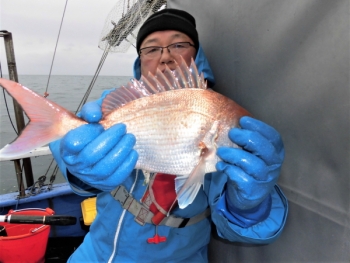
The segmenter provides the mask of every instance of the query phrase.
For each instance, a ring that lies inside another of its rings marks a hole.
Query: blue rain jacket
[[[155,235],[156,227],[151,224],[140,225],[134,220],[134,216],[128,211],[123,209],[120,203],[113,198],[109,192],[101,192],[85,184],[75,177],[66,173],[66,167],[59,154],[59,141],[55,141],[49,145],[62,172],[70,184],[74,192],[80,195],[88,196],[97,195],[97,215],[90,228],[90,232],[86,235],[84,241],[70,258],[68,262],[196,262],[208,262],[207,255],[207,246],[210,240],[211,222],[215,224],[218,235],[230,241],[241,242],[253,244],[269,244],[279,237],[285,224],[288,211],[287,201],[277,184],[271,192],[272,206],[269,216],[261,222],[248,228],[243,228],[232,223],[219,212],[217,208],[218,203],[222,200],[227,178],[225,174],[218,172],[206,174],[204,186],[199,192],[193,203],[184,209],[177,208],[172,211],[174,215],[185,218],[190,218],[202,212],[210,205],[212,215],[193,225],[182,228],[176,228],[165,226],[158,226],[158,234],[167,238],[166,242],[155,244],[147,244],[147,239]],[[122,183],[136,200],[140,200],[145,192],[144,177],[141,170],[134,170],[130,176]],[[215,81],[210,67],[202,49],[198,49],[196,60],[199,72],[203,72],[209,83],[213,85]],[[140,65],[137,58],[134,65],[134,73],[136,78],[140,77]],[[97,102],[101,103],[103,99],[110,91],[106,91]]]

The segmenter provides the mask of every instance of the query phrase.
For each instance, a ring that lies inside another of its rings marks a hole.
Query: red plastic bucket
[[[11,262],[15,263],[27,263],[45,262],[45,255],[50,229],[50,225],[34,224],[18,224],[0,223],[0,226],[4,226],[8,236],[0,236],[0,263],[7,263]],[[10,210],[8,214],[21,215],[31,215],[35,216],[53,215],[54,211],[49,208],[44,209],[33,209],[15,210],[17,211]]]

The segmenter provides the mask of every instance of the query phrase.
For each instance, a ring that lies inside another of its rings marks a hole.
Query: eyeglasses
[[[174,54],[180,55],[184,53],[185,50],[192,46],[193,47],[195,46],[189,42],[177,42],[164,47],[155,46],[147,47],[140,49],[139,54],[139,55],[143,54],[142,55],[148,58],[155,58],[160,57],[163,52],[163,49],[166,48],[168,49],[169,53]]]

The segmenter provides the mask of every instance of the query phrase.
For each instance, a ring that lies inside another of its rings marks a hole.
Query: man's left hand
[[[234,128],[229,131],[229,138],[241,148],[220,147],[216,153],[222,160],[216,164],[217,170],[225,173],[228,177],[226,196],[228,204],[240,210],[247,210],[256,207],[268,197],[277,181],[280,173],[282,163],[284,159],[284,146],[280,134],[272,127],[258,120],[245,116],[240,119],[241,128]]]

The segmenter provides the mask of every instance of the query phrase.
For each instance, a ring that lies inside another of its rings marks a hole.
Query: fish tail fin
[[[4,79],[0,79],[0,84],[22,107],[30,121],[18,137],[12,143],[7,145],[0,150],[0,158],[16,158],[46,144],[62,137],[66,132],[75,127],[68,127],[64,125],[65,120],[70,120],[73,118],[78,119],[75,115],[62,107],[39,95],[27,88],[15,82]]]

